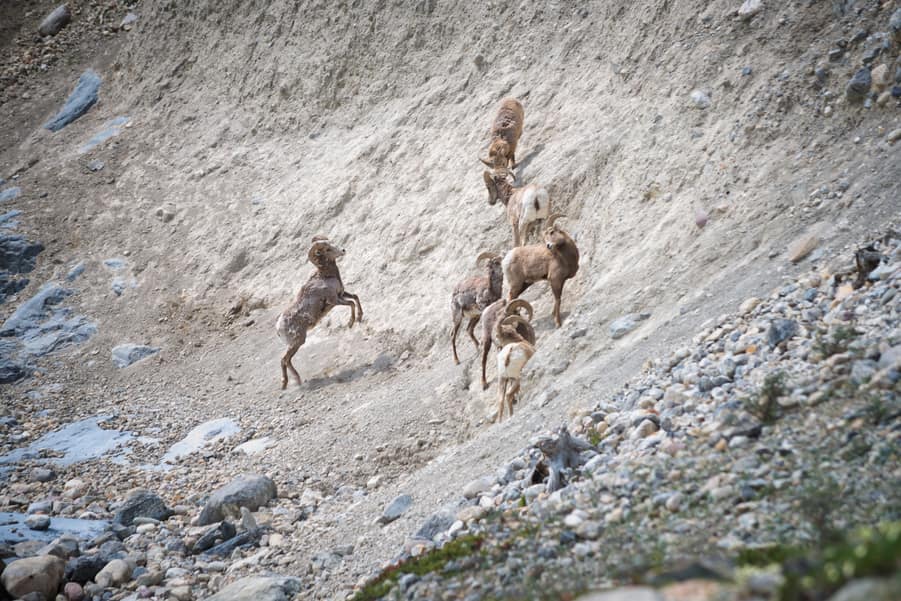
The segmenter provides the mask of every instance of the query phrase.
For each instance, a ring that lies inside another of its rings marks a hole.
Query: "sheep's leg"
[[[563,281],[556,282],[551,280],[551,286],[554,297],[554,306],[553,313],[556,327],[561,327],[562,323],[560,315],[560,309],[563,285]]]
[[[486,364],[488,355],[492,345],[492,341],[490,335],[485,335],[482,344],[481,366],[482,370],[481,373],[483,391],[488,389],[488,385],[486,378]]]
[[[454,321],[452,333],[452,343],[453,357],[455,364],[459,364],[460,362],[458,358],[456,346],[456,337],[462,322],[462,313],[455,313],[453,317]]]
[[[521,245],[520,229],[517,224],[512,224],[513,236],[513,248],[522,246]]]
[[[506,398],[508,410],[510,417],[514,416],[513,415],[513,405],[516,401],[515,397],[518,392],[520,388],[520,381],[518,378],[513,381],[513,385],[511,389],[507,392]]]
[[[289,370],[300,386],[301,383],[301,379],[292,362],[292,359],[300,347],[305,341],[305,333],[293,341],[281,359],[282,379],[282,390],[286,389],[288,380],[288,372]]]
[[[343,295],[345,297],[351,299],[356,303],[357,317],[357,321],[362,323],[363,319],[363,310],[359,299],[357,295],[352,294],[345,291]]]
[[[498,376],[498,398],[496,419],[499,423],[503,417],[505,399],[508,380],[507,378]]]
[[[356,321],[356,312],[355,305],[353,301],[342,296],[337,299],[336,302],[337,305],[350,307],[351,312],[350,321],[348,325],[349,328],[353,327]]]
[[[468,333],[474,344],[477,351],[479,350],[480,346],[478,341],[474,334],[474,330],[481,316],[471,317],[467,329]]]
[[[508,300],[512,301],[522,294],[524,290],[528,287],[528,284],[522,283],[514,285],[512,283],[508,295]]]

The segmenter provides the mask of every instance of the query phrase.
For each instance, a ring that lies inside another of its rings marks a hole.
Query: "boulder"
[[[249,577],[239,580],[224,588],[211,597],[207,597],[206,601],[289,601],[302,590],[301,580],[297,578],[276,576],[274,577]]]
[[[139,517],[150,518],[161,521],[168,519],[173,513],[159,496],[149,491],[142,489],[138,489],[132,492],[116,513],[113,522],[125,526],[131,526],[134,519]]]
[[[224,508],[229,507],[239,508],[244,507],[254,511],[276,497],[277,491],[275,483],[267,476],[252,474],[244,474],[211,494],[199,517],[199,525],[208,525],[222,521],[225,517]]]
[[[63,4],[51,12],[41,23],[38,28],[38,33],[43,37],[53,36],[60,32],[64,27],[68,25],[71,20],[71,13],[67,5]]]
[[[81,75],[75,88],[60,111],[43,126],[47,129],[54,132],[60,130],[86,113],[98,101],[98,93],[101,82],[100,76],[90,68]]]
[[[48,599],[54,599],[63,579],[65,564],[60,558],[49,555],[44,555],[17,560],[5,568],[0,579],[6,591],[17,598],[26,596],[31,593],[39,593]]]
[[[116,366],[120,368],[125,368],[143,359],[159,352],[159,348],[149,346],[127,343],[118,345],[112,349],[112,359]]]
[[[385,509],[382,514],[377,520],[378,523],[384,525],[389,523],[397,519],[411,507],[413,500],[411,496],[406,494],[402,494],[395,498]]]

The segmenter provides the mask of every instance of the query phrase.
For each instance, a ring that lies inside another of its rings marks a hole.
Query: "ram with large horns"
[[[474,330],[484,310],[502,296],[503,276],[501,266],[502,259],[500,255],[490,252],[483,252],[477,257],[476,266],[485,269],[485,274],[480,276],[473,276],[465,279],[457,284],[452,293],[451,306],[453,324],[452,335],[452,344],[453,356],[455,363],[459,364],[459,360],[456,346],[456,338],[464,317],[469,318],[467,330],[478,351],[479,344],[474,334]],[[484,268],[481,264],[485,261]]]
[[[524,325],[529,327],[529,322],[518,315],[510,315],[501,320],[496,329],[497,341],[501,348],[497,356],[498,402],[496,418],[499,422],[503,418],[505,404],[511,418],[513,414],[513,405],[516,400],[516,395],[520,389],[523,368],[535,353],[534,339],[530,341],[522,335],[520,328]]]
[[[508,299],[512,301],[520,295],[531,285],[542,280],[547,280],[554,296],[554,306],[553,313],[556,326],[561,327],[560,307],[562,292],[565,281],[575,276],[579,267],[579,251],[573,239],[554,222],[565,215],[555,213],[548,216],[543,236],[544,243],[524,246],[512,249],[505,256],[502,263],[504,277],[509,287]]]
[[[493,343],[500,347],[498,328],[503,319],[512,315],[520,315],[519,311],[524,310],[528,315],[527,320],[518,321],[517,329],[521,336],[529,342],[534,345],[536,339],[534,330],[530,322],[533,315],[533,308],[526,300],[520,299],[509,301],[505,298],[501,298],[493,303],[483,311],[481,318],[482,326],[481,365],[481,381],[483,390],[487,390],[486,367],[488,355]]]

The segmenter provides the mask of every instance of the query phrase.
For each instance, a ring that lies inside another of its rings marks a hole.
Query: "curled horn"
[[[493,177],[489,171],[485,170],[483,173],[483,177],[484,181],[489,193],[489,204],[493,205],[496,203],[498,195],[497,190]]]
[[[486,251],[479,254],[476,260],[476,266],[478,267],[484,259],[492,259],[498,257],[496,253]]]
[[[526,325],[530,325],[529,322],[519,315],[509,315],[501,321],[501,326],[516,326],[521,323]]]
[[[327,236],[323,235],[314,235],[312,239],[312,243],[314,243],[322,241],[328,241],[329,239]]]
[[[523,299],[515,299],[506,306],[505,312],[506,316],[511,316],[518,315],[519,309],[525,309],[528,314],[528,321],[531,321],[533,314],[533,308],[528,302]]]
[[[548,228],[553,227],[556,220],[557,219],[562,217],[566,217],[565,214],[559,213],[553,213],[547,217],[545,221],[545,227]]]

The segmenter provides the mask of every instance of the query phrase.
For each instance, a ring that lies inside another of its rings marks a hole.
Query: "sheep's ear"
[[[495,204],[497,197],[497,191],[495,183],[489,171],[485,170],[483,173],[483,179],[488,190],[489,194],[489,204]]]
[[[487,159],[480,157],[479,156],[479,160],[487,166],[492,167],[493,167],[493,163],[489,162]]]

